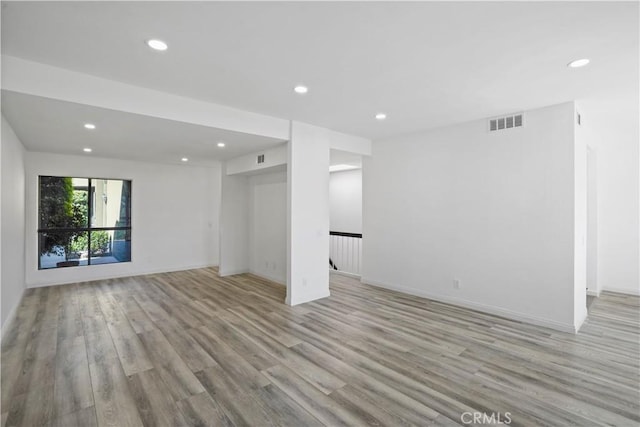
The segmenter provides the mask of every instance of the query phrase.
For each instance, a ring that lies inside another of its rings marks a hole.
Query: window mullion
[[[87,218],[87,229],[88,227],[87,236],[87,265],[91,265],[91,220],[93,215],[92,208],[93,202],[92,204],[93,197],[95,197],[92,184],[92,178],[88,178],[88,190],[87,205],[88,203],[87,210],[88,213]]]

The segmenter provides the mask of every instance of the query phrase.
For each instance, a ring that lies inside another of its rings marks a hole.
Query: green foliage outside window
[[[61,230],[56,229],[87,227],[87,221],[86,208],[82,208],[75,194],[71,178],[65,177],[48,177],[42,176],[40,180],[40,228],[48,229],[43,243],[40,248],[41,255],[49,253],[54,253],[60,256],[64,255],[67,261],[72,251],[72,245],[76,243],[81,234],[77,231]]]
[[[94,256],[104,255],[110,252],[110,237],[107,231],[99,230],[91,232],[91,255]],[[87,232],[77,237],[77,239],[72,243],[71,248],[72,252],[79,252],[87,250],[88,246],[88,241]]]

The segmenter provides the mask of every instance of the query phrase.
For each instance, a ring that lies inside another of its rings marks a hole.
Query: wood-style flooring
[[[591,305],[589,319],[577,335],[562,333],[370,286],[342,276],[332,276],[331,297],[296,307],[283,305],[285,288],[248,274],[219,278],[213,268],[28,290],[2,344],[2,426],[297,426],[381,425],[392,426],[458,425],[474,421],[509,421],[511,425],[587,426],[596,425],[637,426],[640,422],[638,297],[605,293]]]

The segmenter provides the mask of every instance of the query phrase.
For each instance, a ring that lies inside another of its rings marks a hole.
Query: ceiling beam
[[[2,54],[2,89],[32,95],[148,116],[256,135],[288,140],[289,136],[289,120],[254,113],[220,105],[115,81]]]

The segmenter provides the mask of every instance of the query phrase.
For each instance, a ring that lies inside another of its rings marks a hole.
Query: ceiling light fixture
[[[184,162],[188,162],[189,159],[185,157],[184,157],[180,159],[182,160],[180,161]]]
[[[379,120],[385,120],[387,117],[388,116],[384,113],[377,113],[375,116],[376,119]]]
[[[299,94],[305,94],[308,92],[308,88],[306,86],[302,85],[297,85],[296,87],[295,85],[294,91]]]
[[[85,123],[84,125],[84,129],[85,128],[89,130],[93,130],[97,128],[96,127],[94,124],[90,123]]]
[[[149,47],[155,50],[160,51],[165,51],[168,49],[168,45],[163,41],[156,39],[151,39],[146,42],[146,43]]]
[[[92,149],[90,148],[84,148],[83,151],[87,153],[93,152],[92,151]]]
[[[572,61],[568,64],[568,67],[573,68],[579,68],[588,65],[590,62],[590,60],[586,58],[582,58],[584,59],[580,59]]]
[[[223,142],[218,142],[217,144],[217,148],[218,147],[222,148],[225,147],[226,144]]]

